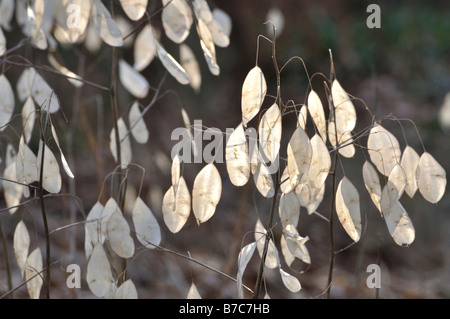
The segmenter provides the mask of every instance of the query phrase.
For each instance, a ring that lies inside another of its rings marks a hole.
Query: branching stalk
[[[329,220],[329,238],[330,242],[329,253],[329,268],[327,285],[326,292],[326,299],[330,298],[330,293],[332,282],[333,273],[335,256],[334,247],[334,243],[333,224],[335,207],[336,187],[336,171],[338,159],[338,152],[336,151],[334,156],[332,176],[332,187],[330,211]]]
[[[270,231],[273,225],[274,216],[280,183],[280,175],[278,170],[276,174],[275,183],[275,190],[271,206],[264,247],[257,278],[255,289],[253,294],[253,298],[256,299],[259,297],[264,270],[265,262],[268,250],[270,240],[272,236]],[[276,55],[276,28],[274,24],[273,27],[272,54],[272,58],[277,80],[277,102],[278,106],[282,109],[283,108],[281,96],[281,85],[280,70],[277,62]]]
[[[44,127],[42,125],[42,116],[39,116],[39,119],[41,134],[42,149],[40,161],[40,166],[38,188],[38,194],[41,210],[43,220],[44,230],[46,242],[46,266],[44,280],[45,285],[46,289],[46,298],[50,300],[50,287],[51,273],[50,269],[51,261],[51,254],[50,237],[48,224],[47,217],[44,200],[43,177],[44,168],[45,144],[46,133],[47,131],[49,113],[47,112],[47,116]]]
[[[269,219],[269,223],[267,229],[268,229],[265,240],[263,252],[261,259],[260,266],[258,273],[256,284],[253,294],[253,299],[258,299],[261,287],[263,277],[265,262],[268,250],[270,240],[272,236],[271,229],[273,225],[274,216],[279,188],[279,175],[277,172],[276,176],[275,187],[275,192],[272,201]]]
[[[3,226],[0,219],[0,235],[2,242],[3,249],[4,255],[5,266],[7,275],[7,278],[8,290],[12,290],[12,280],[10,267],[9,262],[8,251],[8,247],[5,236],[4,237]],[[11,296],[11,300],[13,298],[12,294]]]

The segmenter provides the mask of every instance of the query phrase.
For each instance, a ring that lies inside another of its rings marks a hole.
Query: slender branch
[[[330,240],[329,255],[329,269],[327,285],[326,292],[326,297],[330,299],[330,293],[332,282],[335,255],[334,248],[334,244],[333,225],[335,205],[336,187],[336,171],[338,159],[338,152],[335,153],[333,164],[332,181],[332,194],[331,200],[329,220],[329,234]]]
[[[253,293],[253,299],[258,299],[261,287],[263,277],[265,262],[272,233],[269,231],[267,231],[265,240],[264,247],[257,278],[255,289]],[[276,205],[279,189],[279,175],[277,172],[276,176],[275,189],[275,193],[272,200],[271,208],[269,218],[269,223],[267,229],[270,230],[273,225],[274,216]]]
[[[95,83],[78,77],[75,77],[64,74],[52,68],[47,66],[43,66],[35,65],[32,63],[27,61],[26,63],[16,62],[9,60],[4,59],[0,59],[0,63],[3,63],[16,66],[28,67],[32,67],[35,69],[37,69],[52,73],[66,78],[74,80],[79,81],[87,85],[94,87],[103,91],[109,91],[109,88]]]
[[[334,155],[332,175],[332,193],[329,218],[329,237],[330,242],[329,255],[329,269],[327,285],[326,292],[326,296],[328,300],[330,298],[330,294],[332,282],[333,273],[335,257],[334,245],[334,241],[333,226],[335,206],[336,194],[336,177],[337,163],[339,160],[339,152],[335,151]],[[333,110],[333,116],[330,120],[334,121],[334,129],[336,149],[340,147],[338,137],[336,118],[334,110],[335,107],[333,102],[332,97],[327,94],[330,110]],[[334,75],[334,66],[332,61],[332,72]],[[330,51],[330,57],[331,55],[331,49]]]
[[[280,186],[280,179],[279,168],[276,174],[275,186],[275,190],[271,206],[267,231],[264,247],[259,269],[256,283],[255,290],[253,294],[253,298],[256,299],[259,297],[264,270],[265,262],[268,250],[271,235],[270,231],[273,225],[274,216],[278,194]],[[281,85],[280,70],[277,62],[276,55],[276,28],[273,24],[272,56],[272,58],[277,79],[277,103],[280,108],[283,109],[282,101],[281,96]]]
[[[44,127],[42,125],[42,120],[41,111],[39,111],[39,120],[41,135],[41,141],[42,145],[40,162],[40,167],[38,187],[38,194],[41,210],[43,221],[46,243],[46,268],[44,280],[46,289],[46,298],[50,300],[50,282],[51,274],[50,270],[51,258],[51,251],[49,230],[46,211],[44,201],[43,176],[44,168],[44,164],[45,148],[46,144],[45,139],[48,125],[49,113],[46,113],[46,119]]]
[[[117,201],[122,212],[124,212],[125,197],[126,187],[121,188],[122,182],[123,184],[122,166],[121,141],[120,140],[118,122],[119,118],[118,114],[117,97],[116,95],[117,91],[117,63],[118,59],[117,54],[117,48],[113,46],[112,50],[112,54],[111,85],[109,93],[112,112],[116,147],[116,158],[119,165],[118,184],[118,201]],[[121,272],[123,275],[123,281],[127,280],[127,274],[126,270],[127,266],[127,262],[125,258],[121,258]]]
[[[7,279],[8,289],[11,290],[12,290],[12,280],[10,267],[9,262],[8,246],[4,234],[3,230],[3,226],[0,218],[0,235],[2,242],[3,250],[5,258],[4,257],[6,271],[7,275]],[[11,297],[12,298],[13,298],[12,294]]]

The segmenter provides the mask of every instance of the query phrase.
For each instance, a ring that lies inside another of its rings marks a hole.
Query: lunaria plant
[[[50,297],[53,261],[51,234],[81,225],[84,229],[85,280],[93,296],[108,298],[137,298],[140,292],[127,268],[133,262],[138,249],[159,250],[197,263],[236,283],[236,297],[244,298],[246,290],[257,299],[260,295],[265,269],[276,269],[284,286],[294,294],[302,289],[299,279],[287,268],[282,268],[282,258],[288,267],[297,259],[307,264],[313,263],[307,248],[308,234],[299,234],[298,227],[301,208],[313,215],[327,194],[331,196],[329,223],[331,230],[335,214],[345,232],[353,242],[358,242],[364,234],[359,193],[367,190],[395,243],[401,246],[411,246],[415,237],[413,222],[400,202],[405,192],[410,198],[419,193],[430,203],[437,203],[443,196],[446,185],[446,172],[425,148],[420,155],[409,144],[402,150],[396,136],[386,129],[383,122],[393,118],[375,119],[361,130],[353,97],[341,85],[335,72],[331,54],[331,78],[319,73],[313,75],[323,78],[323,87],[314,87],[302,59],[294,56],[282,67],[278,65],[275,27],[273,38],[257,37],[270,43],[277,87],[268,87],[263,69],[256,62],[243,80],[240,110],[242,116],[225,140],[225,165],[210,161],[199,171],[190,186],[183,176],[190,167],[182,155],[175,152],[170,168],[171,184],[161,199],[162,216],[155,216],[139,190],[133,199],[127,198],[128,174],[133,169],[145,173],[133,153],[132,143],[146,145],[150,134],[143,116],[169,91],[164,89],[165,78],[172,76],[179,85],[189,85],[198,93],[201,89],[200,63],[205,63],[210,74],[220,76],[220,68],[216,55],[216,47],[226,47],[230,44],[231,21],[226,13],[217,8],[211,10],[206,0],[164,0],[149,13],[150,2],[146,0],[121,0],[110,7],[100,0],[34,1],[1,0],[0,5],[0,62],[3,66],[0,77],[0,133],[12,133],[2,141],[2,173],[1,178],[6,206],[1,213],[16,214],[29,205],[36,205],[41,212],[45,246],[41,249],[21,217],[13,229],[13,246],[17,265],[30,298]],[[47,206],[49,198],[60,195],[64,183],[72,184],[77,175],[64,153],[66,148],[73,151],[74,129],[67,130],[66,145],[59,138],[65,127],[59,127],[57,119],[64,107],[59,95],[45,79],[48,72],[67,79],[75,91],[90,87],[108,94],[112,128],[108,133],[110,155],[118,167],[106,177],[97,200],[80,220],[53,230],[49,228]],[[192,213],[199,227],[209,222],[220,205],[225,177],[238,188],[252,182],[261,196],[271,202],[268,220],[255,219],[250,242],[243,244],[235,259],[238,270],[236,275],[226,274],[193,258],[164,247],[163,233],[180,233]],[[95,53],[103,44],[111,54],[111,84],[107,86],[89,81],[70,70],[56,53],[60,47],[81,46]],[[284,66],[301,61],[310,86],[304,88],[307,98],[300,105],[282,94],[281,79]],[[354,157],[357,151],[363,153],[365,160],[361,167],[365,190],[357,189],[341,165],[344,160]],[[260,258],[260,265],[254,289],[243,284],[246,268],[256,251]],[[203,153],[196,143],[189,114],[181,107],[185,135],[195,156]],[[142,73],[155,59],[166,71],[155,88]],[[49,65],[44,67],[14,55],[24,46],[30,52],[45,52]],[[11,47],[3,33],[11,30],[14,16],[24,38]],[[203,56],[199,60],[185,41],[193,29]],[[119,105],[117,94],[119,85],[133,97],[127,105]],[[133,62],[118,53],[135,34],[131,43]],[[125,32],[118,21],[119,15],[136,24]],[[193,282],[187,298],[200,298],[202,293]],[[295,116],[296,129],[284,128],[284,119]],[[332,247],[327,290],[331,286],[334,252]],[[166,39],[179,46],[179,53],[169,52]],[[14,87],[8,78],[13,71],[20,74]],[[280,227],[282,235],[278,243],[273,235],[274,227]],[[156,13],[161,15],[161,27],[156,26],[151,19]],[[370,109],[358,100],[358,106],[370,113]],[[333,235],[330,231],[330,244],[333,248]],[[16,289],[9,284],[9,295]],[[282,143],[282,136],[287,136],[287,144]],[[125,215],[126,203],[131,216]],[[38,139],[36,148],[30,141]],[[145,106],[141,101],[152,98]],[[331,189],[325,187],[331,178]],[[249,129],[257,133],[250,136]],[[17,115],[16,105],[21,106]]]
[[[266,78],[263,71],[257,64],[249,70],[242,84],[241,107],[242,120],[227,138],[225,153],[226,168],[229,180],[234,185],[240,187],[253,182],[260,195],[272,201],[267,227],[257,218],[254,231],[254,241],[243,246],[238,257],[237,285],[239,298],[244,296],[243,275],[250,260],[257,250],[261,265],[255,289],[250,290],[254,298],[259,296],[264,269],[278,269],[283,283],[291,292],[298,292],[302,287],[297,278],[281,268],[281,257],[289,267],[296,258],[308,264],[312,262],[306,244],[309,238],[306,234],[299,235],[298,226],[301,207],[311,214],[315,213],[328,191],[332,198],[329,217],[331,248],[333,244],[333,216],[336,215],[342,228],[353,242],[358,242],[364,234],[359,192],[367,191],[396,245],[408,247],[415,240],[415,229],[412,221],[400,200],[405,192],[411,199],[419,191],[425,200],[433,204],[438,202],[444,194],[446,186],[446,174],[444,169],[425,148],[420,156],[409,144],[402,150],[396,136],[385,128],[384,122],[390,120],[402,125],[402,121],[392,116],[377,120],[364,102],[351,96],[341,85],[336,75],[330,50],[331,77],[327,78],[322,73],[314,75],[323,78],[323,88],[324,104],[318,93],[321,89],[313,88],[303,60],[299,57],[292,58],[282,67],[277,66],[275,27],[273,39],[263,38],[271,43],[273,62],[277,79],[276,96],[269,96]],[[194,182],[192,193],[193,211],[199,224],[206,221],[213,215],[221,194],[221,177],[213,163],[208,163],[198,174]],[[180,192],[180,199],[174,194],[175,182],[166,193],[163,205],[166,224],[174,232],[178,232],[188,218],[191,198],[185,182],[176,174]],[[296,60],[302,61],[310,86],[305,88],[307,97],[305,104],[298,104],[281,95],[280,79],[284,68]],[[345,172],[342,162],[355,157],[356,151],[364,154],[364,160],[360,168],[362,173],[364,189],[359,191]],[[357,131],[358,120],[354,100],[362,106],[362,110],[368,112],[372,121]],[[298,123],[293,131],[283,129],[283,118],[294,115]],[[282,227],[282,236],[279,243],[275,243],[272,227]],[[334,252],[332,248],[327,293],[332,283]],[[174,156],[172,172],[179,172],[180,157]],[[288,145],[282,145],[282,135],[288,135]],[[257,137],[248,134],[249,130],[258,131]],[[331,180],[331,189],[326,189],[327,178]],[[257,119],[257,129],[249,127]],[[271,105],[265,109],[261,108],[263,104]],[[280,222],[276,224],[276,211]],[[200,204],[202,213],[198,213]],[[281,247],[280,255],[277,247]]]

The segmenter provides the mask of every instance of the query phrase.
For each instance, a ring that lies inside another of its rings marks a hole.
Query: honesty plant
[[[235,278],[190,257],[165,248],[162,235],[167,231],[176,234],[185,226],[192,212],[199,227],[211,220],[221,202],[224,177],[215,155],[207,161],[190,186],[183,176],[189,166],[185,156],[193,154],[196,160],[203,155],[202,145],[197,142],[198,130],[182,105],[183,135],[191,147],[188,153],[172,152],[171,183],[161,201],[163,228],[143,198],[140,187],[135,197],[127,199],[128,175],[133,169],[145,173],[133,153],[133,142],[146,145],[151,137],[143,116],[168,92],[163,89],[165,78],[170,75],[181,85],[189,85],[198,93],[201,89],[200,62],[185,41],[194,28],[203,54],[202,58],[212,75],[221,75],[216,53],[216,47],[226,47],[230,44],[231,21],[226,13],[217,8],[211,10],[206,0],[162,0],[162,6],[149,13],[149,0],[120,0],[120,13],[135,24],[130,32],[123,32],[118,22],[118,10],[99,0],[77,0],[57,1],[47,0],[21,1],[1,0],[0,5],[0,64],[4,65],[0,79],[0,133],[10,133],[2,155],[2,184],[6,207],[0,211],[15,214],[24,206],[39,203],[45,235],[45,259],[22,217],[15,226],[13,237],[14,256],[22,278],[26,284],[30,298],[40,298],[42,287],[50,298],[52,257],[50,232],[46,208],[47,198],[61,193],[62,186],[77,177],[64,153],[66,146],[58,140],[61,129],[55,120],[63,111],[64,106],[58,95],[45,79],[47,71],[69,80],[75,91],[88,86],[109,94],[113,129],[107,133],[110,154],[117,167],[107,177],[97,200],[82,220],[66,227],[84,227],[84,253],[87,263],[85,278],[92,295],[107,298],[136,298],[140,295],[127,268],[140,248],[163,251],[197,263],[237,283],[236,296],[243,298],[245,289],[258,299],[265,269],[276,269],[284,286],[294,294],[302,289],[300,280],[282,268],[282,257],[288,268],[297,259],[307,264],[312,262],[306,243],[312,238],[299,232],[298,227],[301,206],[313,215],[327,194],[331,195],[329,224],[332,229],[334,213],[351,240],[357,243],[364,234],[360,204],[360,193],[343,169],[342,162],[360,152],[366,156],[361,167],[364,185],[395,243],[401,246],[411,245],[415,237],[414,225],[400,201],[404,192],[411,198],[418,192],[430,203],[437,203],[443,196],[446,185],[446,172],[425,149],[420,156],[409,144],[402,150],[396,137],[385,128],[384,119],[374,119],[360,130],[353,98],[341,85],[335,73],[332,58],[330,79],[319,72],[313,76],[323,77],[323,88],[314,87],[307,71],[309,87],[305,87],[305,103],[297,103],[282,94],[281,77],[285,66],[279,67],[276,53],[275,32],[273,38],[257,37],[270,42],[277,83],[274,96],[261,68],[256,62],[242,81],[241,104],[234,107],[241,112],[241,120],[226,133],[223,170],[233,185],[239,187],[252,183],[260,195],[271,202],[268,222],[256,217],[250,243],[244,243],[236,259],[238,270]],[[111,83],[109,87],[91,82],[67,68],[57,53],[59,46],[82,46],[94,53],[102,44],[111,50]],[[260,258],[260,266],[254,289],[243,284],[244,273],[256,250]],[[155,89],[142,73],[157,57],[166,71]],[[14,55],[23,46],[32,52],[45,51],[50,66],[43,67]],[[3,32],[10,32],[14,17],[24,36],[13,48],[7,42]],[[134,33],[132,62],[117,53]],[[117,96],[119,83],[131,96],[128,105],[119,105]],[[196,285],[192,283],[186,295],[190,298],[202,298]],[[21,73],[14,87],[7,77],[20,66]],[[327,287],[331,286],[334,252],[331,232],[330,274]],[[167,52],[166,39],[179,46],[179,52]],[[285,117],[295,116],[295,128],[285,127]],[[18,130],[14,129],[16,104],[20,105]],[[156,14],[161,14],[161,28],[157,27],[151,19]],[[280,227],[281,235],[278,243],[273,235],[274,227]],[[39,140],[36,154],[31,144],[34,136]],[[126,203],[130,208],[131,216],[125,215]],[[300,60],[306,68],[301,58],[293,57],[288,63]],[[332,179],[331,190],[326,188],[328,179]],[[150,102],[144,106],[142,100],[151,97]],[[204,132],[222,134],[218,129]],[[61,174],[60,163],[66,176]],[[285,135],[287,144],[281,143]]]
[[[382,125],[382,120],[373,119],[369,126],[358,132],[354,132],[358,121],[353,100],[340,84],[334,72],[333,59],[331,79],[323,78],[328,107],[324,108],[320,97],[312,87],[307,88],[307,104],[296,105],[290,100],[284,102],[278,85],[276,97],[270,96],[269,108],[261,109],[268,97],[266,79],[260,67],[256,65],[249,71],[242,84],[242,99],[241,103],[242,119],[227,140],[225,153],[226,167],[231,183],[238,187],[248,183],[252,173],[255,186],[263,197],[272,198],[273,203],[267,229],[258,218],[255,228],[255,241],[243,247],[239,255],[237,280],[239,297],[243,297],[242,282],[243,273],[256,248],[261,258],[261,267],[256,288],[252,295],[258,298],[260,282],[264,267],[271,269],[278,267],[284,284],[289,290],[296,292],[302,288],[299,282],[281,268],[278,250],[271,235],[274,216],[274,208],[277,202],[283,235],[280,244],[285,261],[289,266],[295,258],[311,263],[305,244],[310,238],[300,236],[297,227],[301,207],[306,208],[309,214],[314,213],[324,198],[326,179],[332,174],[332,204],[329,223],[332,228],[332,217],[335,212],[344,230],[354,242],[358,242],[363,234],[359,192],[344,171],[337,186],[337,163],[346,158],[353,158],[358,149],[368,155],[362,166],[363,182],[375,206],[380,212],[395,243],[401,246],[410,246],[416,237],[412,221],[399,200],[405,190],[410,198],[419,190],[425,199],[431,203],[436,203],[442,198],[446,185],[446,173],[429,152],[424,151],[420,157],[412,147],[407,144],[402,153],[398,139]],[[258,114],[258,143],[248,140],[244,131]],[[297,113],[297,126],[293,132],[286,132],[282,127],[282,117]],[[210,208],[207,219],[213,214],[220,192],[212,191],[213,200],[208,201]],[[272,43],[274,64],[279,85],[282,68],[277,68],[274,35],[274,40],[266,39]],[[290,137],[284,151],[281,145],[282,133]],[[215,169],[209,180],[215,180],[210,186],[221,181]],[[307,130],[308,116],[312,119],[312,130]],[[267,166],[275,163],[276,171],[268,171]],[[196,178],[206,179],[203,169]],[[331,283],[332,269],[331,265],[328,288]],[[363,147],[362,142],[367,136],[367,146]],[[210,162],[204,169],[215,167]],[[255,145],[249,151],[251,142]],[[329,258],[334,259],[334,251]],[[379,174],[385,177],[384,183]],[[187,213],[182,218],[186,221]]]

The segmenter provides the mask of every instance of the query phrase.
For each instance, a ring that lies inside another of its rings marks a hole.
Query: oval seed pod
[[[310,143],[312,151],[311,163],[308,172],[308,182],[313,190],[313,197],[315,197],[315,194],[319,192],[322,186],[325,182],[329,174],[331,166],[331,158],[327,147],[323,139],[317,134],[316,134],[311,138]]]
[[[17,81],[16,86],[16,91],[20,101],[25,101],[28,97],[32,97],[31,86],[32,83],[30,81],[30,75],[34,70],[32,72],[32,68],[27,68],[23,70],[23,71],[20,75]]]
[[[155,40],[157,53],[159,58],[161,62],[169,73],[181,84],[186,85],[190,83],[190,79],[189,75],[183,67],[174,59],[172,55],[169,54],[159,42]]]
[[[122,34],[117,24],[112,17],[110,13],[104,5],[101,0],[94,0],[91,15],[94,24],[97,32],[103,41],[109,45],[115,47],[119,47],[123,45]]]
[[[232,21],[230,17],[227,13],[222,10],[218,8],[214,8],[212,11],[212,16],[215,21],[221,26],[221,28],[225,34],[229,37],[231,35],[232,25]]]
[[[68,176],[71,178],[74,178],[74,176],[66,159],[63,153],[60,145],[59,140],[57,136],[56,131],[52,123],[51,122],[51,127],[52,135],[54,139],[60,153],[61,163],[62,161],[63,168]]]
[[[88,259],[91,254],[96,243],[99,242],[103,244],[105,237],[102,232],[100,227],[101,223],[100,222],[104,207],[98,200],[93,206],[89,212],[86,218],[85,229],[85,251],[86,259]]]
[[[383,211],[383,217],[385,221],[388,228],[390,234],[394,240],[397,245],[401,246],[408,246],[414,241],[415,237],[415,230],[413,224],[406,211],[399,201],[397,201],[388,209]]]
[[[255,184],[258,190],[261,194],[263,196],[267,198],[270,198],[274,196],[275,192],[275,190],[273,180],[268,168],[263,161],[259,161],[253,174]]]
[[[22,278],[24,276],[27,259],[30,243],[30,238],[29,233],[25,224],[21,219],[17,225],[14,232],[13,243],[14,251],[16,259]]]
[[[11,29],[10,23],[13,17],[14,13],[14,0],[3,0],[0,4],[0,26],[6,31],[10,31]]]
[[[370,131],[367,143],[368,151],[370,158],[374,165],[376,166],[380,173],[388,177],[392,169],[400,160],[401,152],[398,141],[395,136],[382,126],[378,124],[373,127]]]
[[[250,70],[245,79],[242,88],[241,104],[242,114],[242,121],[244,126],[246,127],[248,122],[256,116],[260,109],[266,94],[267,90],[266,80],[262,71],[257,65]]]
[[[54,113],[58,111],[60,106],[58,97],[52,88],[48,84],[40,75],[34,68],[29,68],[28,72],[24,73],[27,78],[23,79],[28,83],[21,83],[20,88],[22,91],[23,96],[31,95],[38,106],[42,109],[51,113]]]
[[[116,299],[138,299],[138,296],[136,288],[134,284],[131,279],[128,279],[119,286],[115,292],[113,298]]]
[[[217,169],[213,163],[209,163],[199,172],[194,181],[192,195],[193,212],[197,220],[197,224],[203,223],[210,219],[214,214],[218,203],[219,203],[222,191],[222,183],[220,175]]]
[[[301,285],[298,279],[295,277],[289,274],[280,268],[279,269],[279,270],[283,283],[287,289],[288,288],[291,292],[295,293],[301,290]]]
[[[281,113],[278,105],[275,103],[264,113],[259,124],[259,139],[260,149],[267,159],[268,161],[273,162],[275,161],[278,155],[281,141],[282,129]]]
[[[39,179],[39,172],[41,157],[37,157],[25,142],[23,135],[19,140],[18,152],[16,158],[16,171],[17,181],[27,184],[31,184]],[[54,163],[50,169],[53,169]]]
[[[359,197],[358,191],[348,179],[345,175],[340,182],[337,189],[336,194],[336,211],[339,219],[341,223],[345,230],[352,240],[356,242],[359,241],[361,234],[361,221]]]
[[[164,221],[166,225],[173,234],[179,232],[186,222],[190,214],[191,204],[191,197],[185,181],[181,175],[176,191],[174,190],[174,186],[171,186],[164,196],[163,199],[162,209]]]
[[[446,173],[444,169],[434,158],[430,153],[424,152],[421,156],[419,162],[417,172],[418,189],[424,198],[431,203],[437,203],[441,199],[445,192],[446,184]]]
[[[161,233],[159,225],[155,217],[150,209],[143,201],[139,196],[136,200],[134,207],[132,211],[132,216],[134,227],[136,232],[136,236],[139,242],[147,248],[152,249],[156,247],[153,245],[159,245],[161,241]]]
[[[299,219],[301,206],[297,196],[293,191],[288,193],[283,193],[280,198],[279,203],[279,215],[283,229],[288,225],[292,225],[295,227],[297,227]]]
[[[381,204],[380,204],[382,193],[381,186],[378,174],[375,168],[367,161],[363,165],[363,178],[365,186],[373,202],[381,214]]]
[[[307,208],[308,214],[310,215],[316,211],[316,210],[322,202],[324,198],[326,185],[325,182],[321,187],[319,191],[317,193],[317,190],[314,190],[313,197],[314,198],[311,198],[309,203],[306,208]]]
[[[213,18],[212,13],[206,0],[195,0],[191,3],[193,4],[194,12],[197,17],[198,18],[203,20],[204,21],[209,23],[212,19]]]
[[[290,180],[287,166],[286,166],[283,171],[280,180],[280,189],[282,193],[289,193],[293,191],[294,190],[291,184]]]
[[[43,284],[42,272],[43,270],[43,264],[41,251],[39,247],[32,251],[26,260],[25,275],[26,283],[30,299],[39,299],[40,292]]]
[[[29,143],[29,142],[31,138],[35,123],[36,115],[36,111],[35,104],[32,98],[33,97],[28,97],[25,102],[23,106],[21,114],[22,118],[23,133],[25,141],[25,143]]]
[[[130,234],[130,228],[127,222],[120,211],[115,211],[110,217],[107,223],[107,237],[111,246],[112,250],[119,256],[123,258],[129,258],[134,255],[135,247],[134,242]]]
[[[391,172],[388,177],[388,180],[387,185],[393,187],[395,187],[396,199],[394,200],[399,200],[400,198],[403,194],[406,184],[406,176],[400,164],[396,164],[391,171]]]
[[[117,203],[113,197],[110,197],[104,206],[100,216],[100,227],[103,237],[102,239],[100,236],[100,240],[102,244],[104,240],[103,238],[107,239],[107,224],[109,220],[110,217],[117,211],[121,212],[121,211]]]
[[[354,106],[347,93],[342,87],[339,82],[335,79],[332,84],[331,92],[334,106],[334,111],[337,130],[339,136],[345,132],[351,132],[355,128],[356,122],[356,112]]]
[[[284,227],[283,233],[283,237],[285,238],[288,249],[295,257],[307,263],[311,260],[307,249],[304,244],[309,240],[309,236],[303,237],[300,236],[295,226],[290,224]]]
[[[322,103],[319,97],[315,91],[313,90],[312,89],[308,96],[308,110],[315,124],[320,135],[325,143],[327,138],[326,133],[326,123],[324,111]]]
[[[45,148],[44,154],[43,165],[44,165],[43,172],[43,176],[42,185],[44,189],[50,193],[56,194],[61,190],[62,182],[59,166],[56,158],[49,147],[45,144],[44,148]],[[42,145],[43,143],[41,139],[39,146],[39,150],[37,158],[37,171],[40,172],[41,168],[41,156],[43,149]]]
[[[329,121],[328,126],[328,134],[331,145],[336,148],[338,141],[339,146],[338,150],[339,154],[347,158],[352,158],[354,155],[356,150],[353,141],[353,137],[350,131],[341,132],[337,130],[338,138],[336,142],[336,132],[335,125],[334,121]]]
[[[249,151],[247,142],[244,130],[242,124],[239,124],[232,133],[227,141],[225,153],[226,165],[227,170],[231,183],[236,186],[241,186],[245,185],[248,181],[250,176],[250,172]]]
[[[123,9],[126,14],[131,20],[136,21],[140,19],[145,13],[147,8],[148,0],[120,0],[120,3]]]
[[[266,239],[267,231],[258,217],[255,227],[255,238],[257,250],[260,257],[262,256]],[[268,248],[265,262],[265,266],[270,269],[275,269],[279,264],[279,256],[277,248],[274,243],[272,239],[269,239],[269,244]]]
[[[290,267],[295,260],[296,258],[290,251],[287,245],[286,241],[285,236],[281,236],[280,241],[280,245],[282,254],[287,265]]]
[[[140,72],[146,68],[153,60],[157,53],[154,33],[152,26],[147,23],[137,36],[134,43],[134,48],[133,52],[134,60],[133,68],[137,71]]]
[[[241,249],[238,256],[238,271],[236,279],[238,291],[238,297],[239,299],[243,299],[243,295],[242,278],[245,270],[250,260],[253,255],[256,248],[256,242],[251,242],[253,243],[248,244]]]
[[[162,24],[167,37],[176,43],[182,43],[188,37],[193,21],[192,12],[188,4],[183,0],[163,0],[162,3],[164,7],[163,8],[161,15]]]
[[[217,77],[220,73],[220,68],[217,62],[216,57],[215,46],[212,33],[206,23],[199,17],[197,25],[197,32],[200,39],[200,44],[204,54],[205,60],[211,73]]]
[[[406,182],[405,191],[410,198],[412,198],[416,192],[418,188],[416,174],[419,163],[420,157],[414,149],[408,145],[403,152],[400,164],[404,171],[406,176]]]
[[[202,79],[200,67],[194,54],[192,50],[186,44],[182,43],[180,46],[180,64],[185,70],[189,76],[190,80],[190,85],[197,94],[200,90]]]
[[[21,200],[23,192],[23,186],[14,182],[10,182],[16,180],[16,163],[17,162],[13,161],[6,166],[3,175],[4,179],[2,180],[2,184],[4,192],[4,197],[7,207],[9,207],[9,213],[14,214],[17,210]]]
[[[134,138],[139,144],[143,144],[147,143],[149,137],[149,133],[146,125],[142,116],[142,115],[141,111],[139,107],[139,104],[136,100],[132,105],[132,106],[129,113],[129,120],[131,132]]]
[[[0,104],[0,132],[4,130],[7,126],[11,119],[12,115],[14,111],[15,104],[14,93],[11,86],[9,81],[3,73],[0,77],[0,97],[1,95]]]
[[[110,289],[114,281],[111,270],[110,264],[107,257],[102,245],[98,242],[94,247],[93,251],[88,261],[86,278],[89,288],[94,295],[98,297],[102,297],[106,295]]]
[[[213,38],[214,44],[218,46],[223,48],[228,47],[230,43],[230,39],[228,35],[226,33],[221,24],[213,18],[207,25],[211,32]]]
[[[307,117],[308,109],[306,105],[303,105],[300,110],[297,121],[297,126],[301,126],[303,130],[306,130],[307,121]]]
[[[117,163],[123,165],[121,166],[126,166],[130,164],[132,160],[131,142],[128,133],[128,129],[123,118],[119,118],[118,122],[118,126],[119,138],[121,142],[120,144],[121,156],[121,163]],[[118,157],[117,150],[115,128],[113,127],[110,134],[110,150],[116,162],[118,161]]]
[[[298,126],[291,137],[287,147],[287,163],[288,171],[292,187],[294,188],[298,185],[305,181],[307,177],[309,169],[311,164],[312,154],[312,149],[310,141],[308,136],[301,126]]]
[[[126,90],[130,93],[137,98],[145,98],[148,94],[150,86],[148,82],[144,76],[143,76],[131,66],[124,60],[120,58],[119,63],[119,75],[120,81]]]

